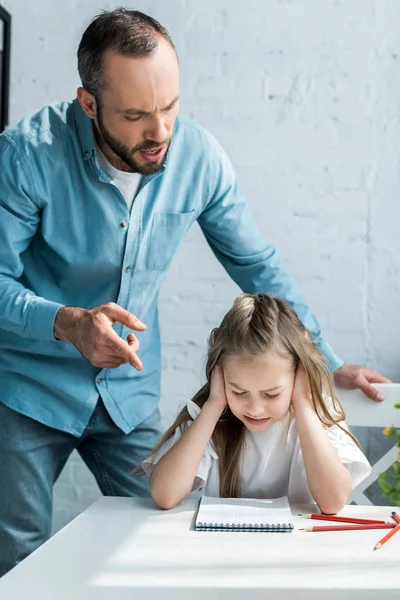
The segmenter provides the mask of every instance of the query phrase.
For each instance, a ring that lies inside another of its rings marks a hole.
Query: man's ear
[[[95,119],[97,115],[97,104],[94,96],[89,91],[82,87],[77,88],[77,97],[80,104],[82,108],[88,117],[92,119]]]

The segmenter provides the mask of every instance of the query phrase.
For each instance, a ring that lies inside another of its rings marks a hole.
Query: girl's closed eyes
[[[279,394],[272,395],[265,392],[262,392],[263,396],[269,399],[273,399],[279,397]],[[243,392],[239,392],[235,390],[231,390],[232,393],[237,396],[243,396],[247,394],[249,393],[244,391]]]

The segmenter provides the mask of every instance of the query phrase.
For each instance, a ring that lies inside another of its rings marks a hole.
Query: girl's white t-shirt
[[[262,433],[253,433],[246,429],[240,476],[241,486],[239,496],[245,498],[271,498],[287,496],[291,502],[300,503],[314,502],[308,486],[302,452],[294,418],[289,425],[289,414]],[[349,435],[335,425],[324,430],[340,461],[348,467],[354,488],[369,475],[372,469],[367,459]],[[210,440],[199,465],[193,485],[192,492],[203,487],[205,495],[219,497],[219,474],[218,457]],[[179,427],[174,434],[161,448],[157,455],[150,460],[146,459],[142,464],[145,473],[150,476],[155,464],[178,440],[182,435]],[[201,409],[190,400],[187,404],[188,411],[193,420],[199,415]],[[340,425],[347,430],[347,424],[343,420]],[[194,422],[190,421],[187,426]]]

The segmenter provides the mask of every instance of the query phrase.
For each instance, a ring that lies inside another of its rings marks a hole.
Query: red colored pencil
[[[397,524],[393,529],[380,540],[379,540],[377,544],[375,545],[374,550],[376,550],[380,548],[394,535],[399,531],[400,531],[400,516],[396,514],[398,513],[392,512],[392,517],[396,520]]]
[[[373,523],[371,524],[355,524],[349,525],[327,526],[315,526],[310,528],[300,529],[298,531],[313,532],[336,531],[358,530],[381,529],[392,529],[400,528],[400,525],[396,525],[395,523]]]
[[[303,517],[319,520],[329,521],[350,523],[359,524],[381,524],[387,522],[382,520],[365,519],[359,518],[354,518],[330,515],[316,514],[304,514]]]
[[[391,514],[393,519],[399,524],[400,524],[400,517],[396,512],[392,512]]]

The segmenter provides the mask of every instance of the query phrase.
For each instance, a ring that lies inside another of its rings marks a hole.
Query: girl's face
[[[265,431],[274,423],[282,419],[287,413],[290,406],[295,374],[293,367],[290,361],[272,351],[252,358],[245,358],[241,356],[231,356],[224,359],[223,366],[227,399],[229,407],[234,415],[245,424],[246,428],[255,433],[260,433]]]

